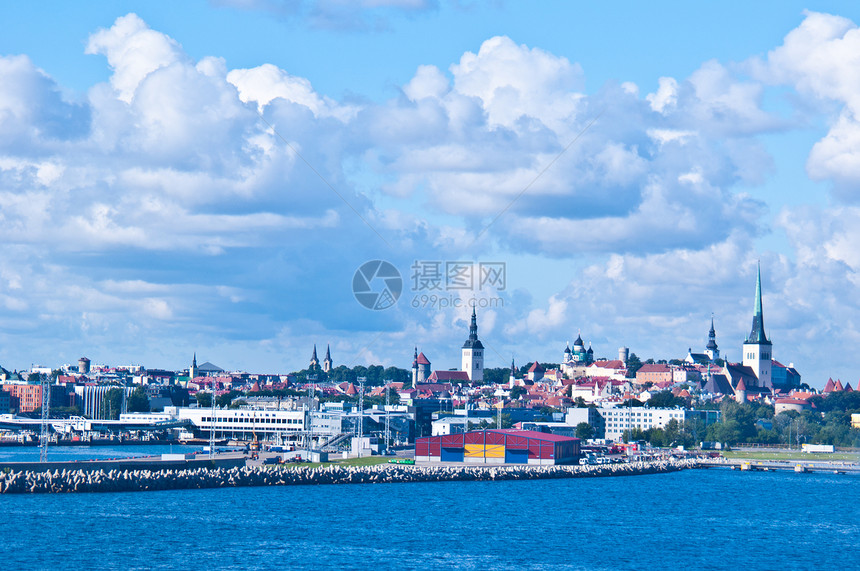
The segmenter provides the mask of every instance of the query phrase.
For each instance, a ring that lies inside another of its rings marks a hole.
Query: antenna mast
[[[42,400],[41,405],[41,422],[40,445],[40,463],[47,463],[47,455],[49,430],[49,426],[50,390],[50,384],[49,377],[42,372],[41,377]]]

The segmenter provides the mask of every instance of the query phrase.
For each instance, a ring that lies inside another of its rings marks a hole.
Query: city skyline
[[[805,383],[820,389],[830,376],[854,383],[860,375],[851,356],[860,328],[854,285],[859,279],[856,144],[860,7],[848,3],[736,2],[707,7],[666,2],[664,11],[621,1],[597,8],[566,3],[473,5],[454,2],[221,2],[132,2],[72,7],[60,2],[0,6],[0,223],[0,364],[8,369],[75,362],[83,354],[96,361],[184,369],[194,354],[228,369],[285,372],[306,367],[313,344],[330,344],[335,365],[378,364],[408,369],[416,344],[441,370],[457,366],[475,295],[487,368],[545,358],[551,362],[579,333],[600,357],[612,358],[622,345],[643,358],[670,359],[705,349],[712,314],[721,356],[737,363],[749,329],[759,260],[764,310],[776,360],[799,369]],[[374,312],[356,301],[354,272],[371,260],[388,261],[403,277],[398,302]],[[413,268],[432,262],[503,268],[504,280],[422,290]]]

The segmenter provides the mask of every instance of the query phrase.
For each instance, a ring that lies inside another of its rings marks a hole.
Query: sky
[[[410,367],[415,346],[439,369],[457,368],[474,303],[488,368],[559,360],[566,345],[580,336],[598,357],[615,358],[624,346],[641,358],[672,359],[703,351],[712,317],[722,355],[736,362],[751,326],[757,267],[761,267],[765,327],[778,361],[795,366],[810,386],[822,388],[829,377],[858,384],[855,348],[860,340],[860,114],[860,6],[852,2],[473,2],[466,0],[192,0],[180,3],[156,1],[1,3],[0,25],[0,364],[9,370],[74,363],[83,355],[98,363],[182,369],[194,355],[230,370],[280,374],[306,367],[315,343],[321,358],[328,344],[335,364]]]

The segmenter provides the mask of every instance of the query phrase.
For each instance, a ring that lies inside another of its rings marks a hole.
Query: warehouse
[[[534,431],[513,429],[496,429],[427,437],[416,439],[416,461],[433,462],[458,462],[484,464],[520,464],[549,465],[571,463],[576,461],[580,453],[580,443],[579,439]]]

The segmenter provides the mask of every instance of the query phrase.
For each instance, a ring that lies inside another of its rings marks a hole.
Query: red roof
[[[784,398],[780,398],[775,400],[776,404],[793,404],[807,406],[810,404],[808,400],[788,397]]]
[[[422,351],[418,356],[417,361],[418,365],[428,365],[432,364],[430,362],[423,353]]]
[[[469,374],[463,371],[433,371],[428,380],[443,381],[463,381],[467,382],[470,380],[468,375]]]
[[[528,372],[543,372],[545,371],[544,367],[540,365],[541,364],[537,361],[536,360],[528,370]]]
[[[607,361],[597,361],[592,364],[597,367],[606,368],[617,369],[621,369],[625,368],[624,363],[620,360],[611,360]]]
[[[487,432],[491,432],[507,434],[535,439],[546,440],[555,442],[559,442],[577,440],[577,439],[570,437],[530,430],[514,429],[491,429]]]
[[[637,372],[650,373],[661,373],[670,372],[668,365],[662,364],[643,364]]]

